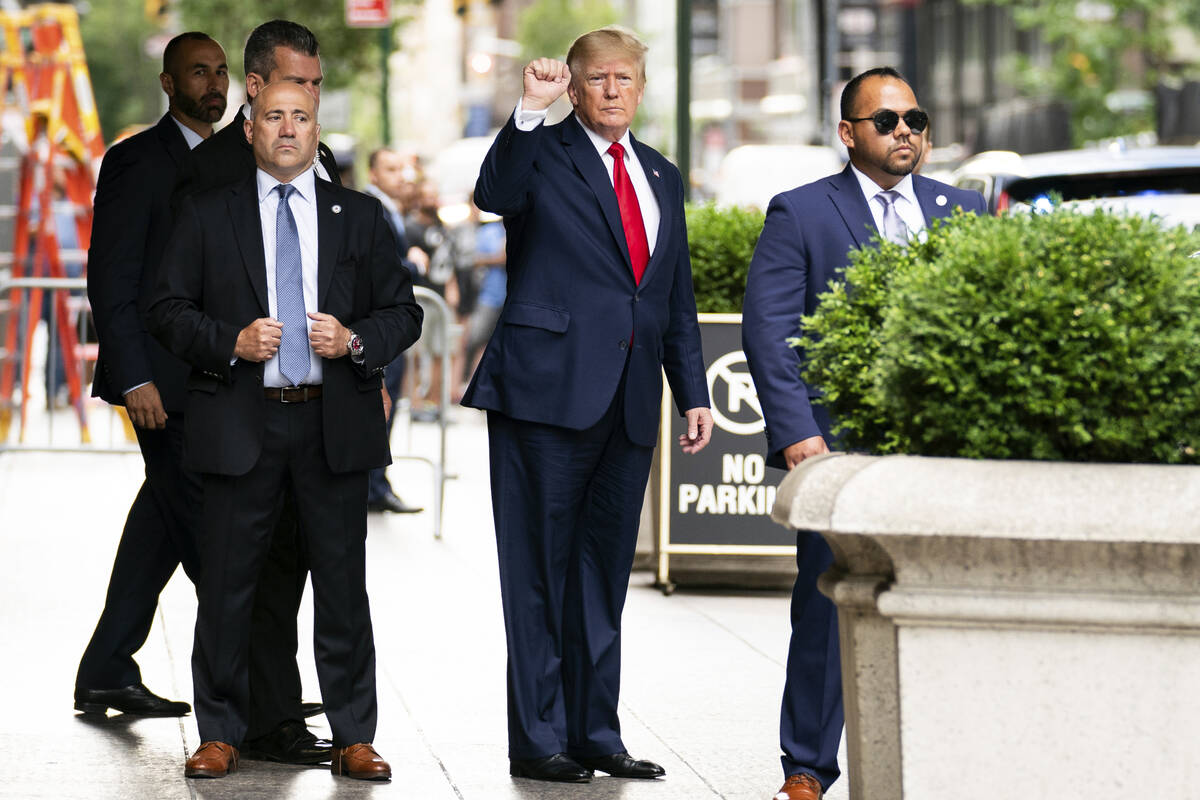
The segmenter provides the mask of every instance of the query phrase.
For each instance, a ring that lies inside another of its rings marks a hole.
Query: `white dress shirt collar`
[[[193,149],[205,139],[199,134],[184,124],[173,115],[170,115],[172,120],[180,130],[185,139],[189,149]]]
[[[910,235],[915,234],[927,226],[915,192],[913,176],[910,174],[903,177],[891,190],[896,192],[899,196],[894,206],[898,215],[908,228]],[[873,199],[885,190],[851,163],[850,168],[858,182],[872,214],[877,230],[883,231],[883,209],[881,203]]]
[[[315,178],[314,169],[311,167],[295,177],[290,182],[302,198],[308,202],[315,204]],[[263,202],[268,194],[275,191],[275,187],[283,183],[260,168],[256,168],[256,178],[259,203]]]

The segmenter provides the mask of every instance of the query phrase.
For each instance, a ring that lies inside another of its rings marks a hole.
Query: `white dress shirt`
[[[180,130],[185,139],[189,150],[194,148],[204,140],[202,136],[187,126],[171,115],[172,120]]]
[[[903,177],[891,190],[899,194],[893,205],[898,216],[906,225],[910,239],[926,227],[926,222],[915,194],[912,175],[910,174]],[[882,235],[883,229],[883,203],[874,197],[885,190],[851,164],[851,169],[858,181],[871,211],[877,229]]]
[[[655,250],[661,214],[659,206],[646,174],[631,144],[628,129],[619,141],[624,151],[625,166],[635,191],[645,227],[650,256]],[[612,142],[591,130],[575,117],[576,121],[588,136],[603,161],[610,183],[614,183],[613,170],[615,159],[607,152]],[[525,111],[519,101],[515,111],[515,122],[518,130],[531,131],[544,122],[549,110]]]
[[[289,205],[297,225],[301,253],[303,291],[306,313],[318,311],[318,234],[314,171],[311,167],[292,180],[291,185],[296,188],[289,197]],[[275,188],[281,183],[261,169],[257,169],[256,174],[266,273],[270,317],[277,320],[276,273],[276,217],[280,198]],[[291,383],[281,375],[277,353],[265,363],[264,387],[288,387]],[[323,383],[322,359],[310,349],[310,370],[303,383],[311,385]],[[310,333],[313,320],[309,318],[305,322]]]

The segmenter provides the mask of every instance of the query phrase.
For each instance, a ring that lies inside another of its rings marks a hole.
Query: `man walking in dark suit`
[[[191,31],[174,37],[164,50],[160,83],[169,100],[168,111],[155,126],[112,147],[103,159],[95,199],[95,214],[89,254],[88,292],[99,339],[99,353],[92,394],[126,408],[144,457],[146,478],[129,511],[113,567],[104,610],[78,667],[75,692],[75,709],[101,715],[111,708],[127,713],[167,716],[187,714],[191,706],[157,697],[144,686],[133,654],[142,647],[150,629],[160,593],[179,563],[194,582],[199,574],[194,528],[199,510],[199,478],[182,467],[183,413],[187,365],[169,353],[146,332],[145,312],[171,225],[169,200],[179,164],[190,150],[206,138],[225,110],[228,76],[224,50],[206,34]]]
[[[245,126],[259,169],[238,183],[185,198],[163,260],[164,268],[150,310],[152,331],[173,351],[190,363],[186,439],[188,465],[202,474],[204,492],[202,570],[192,667],[201,747],[186,761],[185,776],[216,778],[238,768],[238,747],[247,732],[249,691],[246,664],[257,579],[279,511],[277,498],[289,487],[296,500],[300,535],[312,567],[316,663],[327,717],[333,730],[332,773],[365,779],[389,779],[390,767],[372,748],[376,717],[373,637],[365,585],[366,471],[390,461],[381,388],[382,368],[419,337],[422,316],[378,201],[316,178],[313,167],[319,129],[314,99],[298,85],[285,81],[265,86],[255,97],[251,122]]]
[[[256,593],[251,652],[251,715],[242,757],[298,764],[313,764],[329,760],[329,742],[318,738],[302,722],[315,711],[301,701],[302,684],[295,658],[298,646],[296,620],[308,574],[307,560],[298,541],[294,498],[287,493],[261,579],[262,591]],[[249,34],[244,50],[245,91],[251,101],[267,83],[286,81],[302,87],[318,105],[323,77],[318,40],[309,28],[289,20],[275,19],[259,25]],[[193,193],[242,181],[255,172],[255,157],[244,131],[250,112],[245,104],[231,122],[191,152],[181,165],[171,205],[177,212],[183,197]],[[319,142],[315,164],[317,177],[340,184],[340,174],[330,150]]]
[[[843,90],[838,135],[850,154],[850,164],[840,173],[778,195],[771,202],[749,271],[743,314],[743,345],[767,425],[768,465],[790,469],[807,458],[829,452],[832,423],[824,407],[810,404],[820,388],[807,386],[801,378],[803,354],[787,345],[788,338],[798,335],[801,315],[813,313],[831,281],[838,280],[854,248],[871,246],[875,233],[901,244],[924,229],[929,220],[950,215],[956,207],[982,214],[985,208],[982,196],[913,174],[921,160],[928,118],[899,72],[887,67],[870,70],[852,79]],[[818,800],[839,775],[837,753],[844,719],[836,608],[817,589],[817,579],[834,561],[829,547],[819,533],[797,531],[797,575],[791,605],[792,628],[781,717],[781,745],[785,784],[774,797],[780,800]]]
[[[540,58],[525,67],[520,104],[488,152],[474,193],[477,206],[506,218],[509,292],[495,330],[462,403],[488,411],[492,494],[508,652],[509,757],[512,776],[586,783],[596,769],[621,778],[657,778],[665,773],[658,764],[630,757],[622,743],[617,711],[620,682],[620,621],[633,560],[642,501],[658,432],[663,369],[689,431],[679,439],[684,452],[697,452],[708,443],[712,424],[691,276],[680,173],[658,153],[634,139],[628,129],[644,93],[646,46],[630,33],[614,26],[580,36],[563,62]],[[566,91],[575,112],[559,125],[544,126],[547,107]]]

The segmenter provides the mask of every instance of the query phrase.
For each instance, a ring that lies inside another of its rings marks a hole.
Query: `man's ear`
[[[578,104],[577,94],[574,80],[572,79],[568,82],[567,94],[573,107]]]
[[[165,94],[169,97],[173,97],[175,92],[173,78],[169,73],[163,72],[159,74],[160,85]]]
[[[246,119],[244,122],[244,134],[248,142],[252,145],[253,141],[253,132],[252,134],[253,124],[251,119]]]
[[[854,143],[853,129],[851,123],[845,120],[839,121],[837,130],[840,141],[849,149],[853,149]]]
[[[266,80],[261,76],[256,73],[247,73],[245,81],[246,87],[246,93],[248,98],[252,98],[256,96],[266,84]]]

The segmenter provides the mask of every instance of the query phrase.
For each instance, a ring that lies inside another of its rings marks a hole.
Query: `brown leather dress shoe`
[[[370,743],[357,743],[346,747],[333,749],[331,768],[332,774],[363,780],[391,780],[391,766],[378,754]]]
[[[237,770],[239,758],[238,749],[227,743],[216,741],[203,742],[185,764],[185,778],[221,778]]]
[[[822,787],[814,776],[804,773],[788,777],[778,793],[774,796],[773,800],[819,800],[823,795]]]

